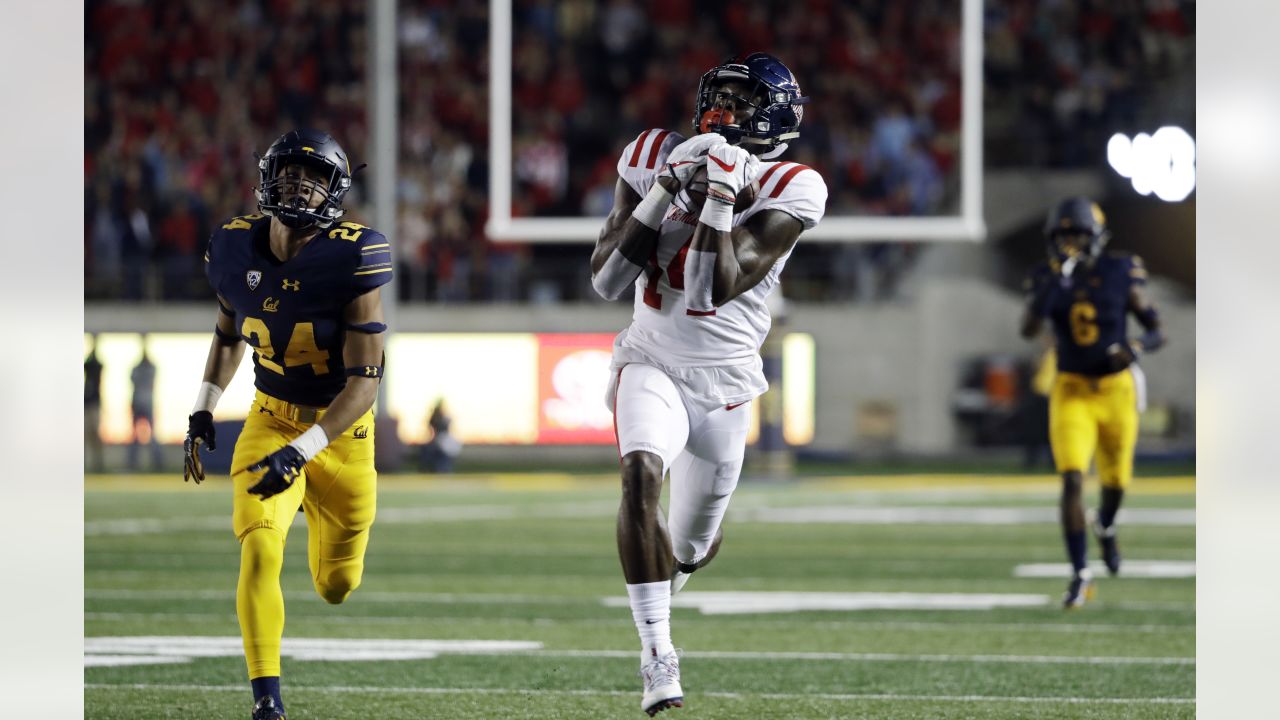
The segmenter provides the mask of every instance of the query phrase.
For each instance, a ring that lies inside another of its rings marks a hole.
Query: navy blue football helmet
[[[293,228],[304,228],[313,225],[326,229],[346,213],[340,204],[353,183],[347,154],[336,140],[326,133],[310,129],[296,129],[279,137],[258,160],[260,183],[255,193],[260,212],[278,219],[287,226]],[[290,198],[284,199],[286,184],[295,182],[285,178],[281,172],[287,165],[303,165],[318,171],[319,181],[304,180],[300,182],[314,193],[321,193],[324,199],[317,208],[309,208],[301,193],[292,193]]]
[[[699,83],[693,126],[694,133],[715,132],[723,135],[730,144],[741,145],[754,154],[777,155],[785,148],[786,141],[799,137],[799,128],[803,115],[803,106],[811,99],[802,95],[800,87],[793,74],[779,59],[766,53],[756,52],[741,58],[734,58],[710,70],[703,75]],[[747,97],[735,97],[735,106],[751,110],[749,116],[735,110],[732,124],[722,124],[716,115],[707,115],[716,109],[718,87],[735,80],[752,88]]]
[[[1080,250],[1089,258],[1095,258],[1099,256],[1111,237],[1107,228],[1105,215],[1098,204],[1087,197],[1077,196],[1062,200],[1050,210],[1044,228],[1050,258],[1062,262],[1071,254],[1061,241],[1062,235],[1081,234],[1088,236],[1086,246]]]

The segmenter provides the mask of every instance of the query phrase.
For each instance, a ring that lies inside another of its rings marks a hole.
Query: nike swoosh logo
[[[726,405],[725,408],[726,411],[730,411],[745,404],[748,401],[744,401],[739,403]]]
[[[650,620],[646,620],[645,623],[648,624],[654,624],[660,621]]]
[[[728,172],[733,172],[736,167],[736,162],[730,165],[726,165],[725,163],[714,156],[708,155],[708,158],[716,163],[723,171]]]

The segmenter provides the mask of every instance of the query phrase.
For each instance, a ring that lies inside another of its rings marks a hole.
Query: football
[[[706,198],[707,180],[707,170],[703,167],[698,169],[690,181],[685,190],[689,197],[691,210],[700,210]],[[757,180],[743,188],[737,196],[734,208],[734,214],[742,213],[754,203],[759,191],[759,184]]]

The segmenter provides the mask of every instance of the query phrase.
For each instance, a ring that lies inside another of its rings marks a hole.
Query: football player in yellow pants
[[[1101,208],[1085,197],[1065,199],[1051,210],[1045,229],[1050,259],[1035,269],[1027,282],[1028,301],[1020,329],[1024,338],[1036,337],[1047,317],[1056,337],[1057,371],[1050,397],[1050,441],[1057,469],[1063,480],[1060,509],[1064,539],[1073,574],[1064,598],[1064,608],[1077,608],[1093,595],[1092,575],[1087,567],[1086,521],[1082,497],[1083,478],[1095,456],[1102,487],[1101,502],[1094,527],[1108,571],[1116,575],[1121,567],[1114,520],[1132,476],[1139,413],[1145,391],[1136,358],[1161,347],[1165,342],[1157,312],[1145,293],[1146,273],[1140,258],[1131,254],[1103,251],[1109,237]],[[1127,315],[1134,315],[1146,332],[1134,341],[1127,338]]]
[[[351,170],[345,153],[333,138],[315,130],[297,130],[280,137],[259,161],[258,214],[230,219],[213,234],[206,257],[206,271],[220,306],[203,381],[188,429],[184,478],[204,479],[200,448],[217,448],[211,411],[241,362],[246,344],[254,349],[256,396],[232,456],[233,528],[242,548],[236,606],[254,698],[253,720],[285,720],[280,684],[280,656],[285,607],[280,582],[286,536],[300,506],[308,524],[308,558],[315,590],[329,603],[341,603],[359,585],[376,504],[372,407],[382,373],[384,323],[379,288],[392,278],[389,241],[373,229],[351,222],[340,222],[342,199],[351,186]]]

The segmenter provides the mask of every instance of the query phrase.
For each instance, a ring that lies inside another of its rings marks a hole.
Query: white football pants
[[[675,558],[682,563],[696,563],[706,556],[726,511],[741,472],[750,417],[750,401],[734,405],[709,408],[688,402],[680,384],[661,370],[646,364],[629,363],[617,371],[613,407],[620,457],[638,451],[650,452],[662,458],[664,476],[669,470],[671,483],[668,523]]]

